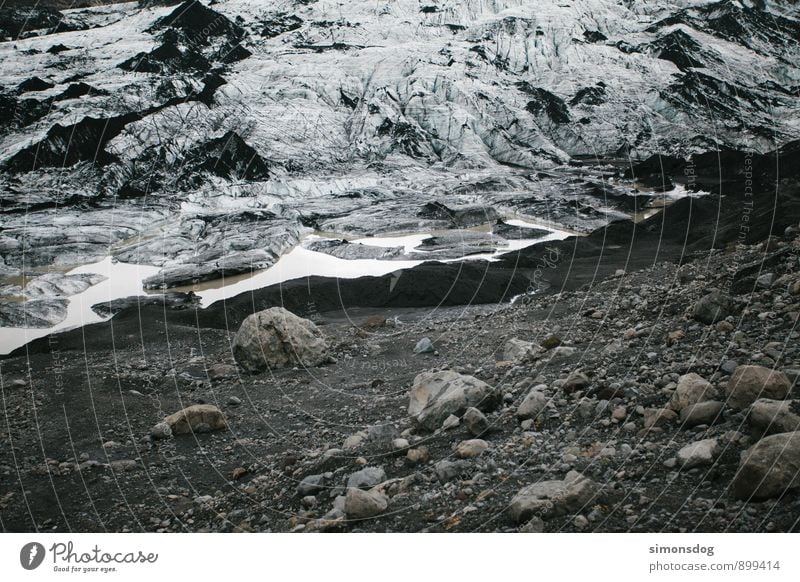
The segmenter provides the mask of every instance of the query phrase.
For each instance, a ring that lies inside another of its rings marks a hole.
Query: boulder
[[[705,401],[718,399],[720,395],[718,390],[708,382],[696,373],[691,373],[683,375],[679,379],[678,384],[670,402],[669,407],[674,410],[679,412],[689,406]]]
[[[466,473],[469,468],[469,463],[463,460],[453,461],[445,460],[441,460],[434,465],[434,472],[439,481],[444,484],[457,478]]]
[[[785,399],[791,391],[791,385],[785,373],[756,365],[740,365],[736,369],[727,383],[726,393],[728,405],[736,409],[744,409],[760,398],[779,400]]]
[[[317,494],[326,488],[327,476],[323,474],[316,474],[307,476],[301,480],[296,489],[297,493],[300,497],[304,497]]]
[[[173,436],[172,430],[169,424],[165,422],[159,422],[151,428],[150,432],[150,436],[154,439],[164,439],[169,438]]]
[[[546,385],[539,385],[533,387],[526,396],[518,408],[516,414],[519,419],[523,420],[537,417],[546,409],[549,400],[542,390],[547,389]]]
[[[680,449],[677,454],[678,461],[682,469],[690,469],[696,467],[712,464],[719,452],[719,447],[717,439],[713,438],[697,441],[689,444]]]
[[[723,402],[710,400],[690,405],[680,410],[680,420],[682,427],[688,428],[704,424],[712,424],[720,418],[724,407]]]
[[[599,486],[590,479],[575,471],[570,471],[563,480],[554,480],[538,482],[522,488],[513,498],[508,509],[509,516],[517,523],[523,523],[535,516],[544,518],[580,512],[588,507],[598,493]]]
[[[435,350],[434,346],[431,340],[426,337],[422,337],[416,344],[413,351],[416,354],[433,353]]]
[[[644,411],[644,428],[647,429],[659,427],[674,421],[677,417],[677,414],[673,410],[665,408],[666,409],[655,409],[649,408]]]
[[[386,480],[386,474],[383,468],[379,467],[365,467],[365,468],[351,474],[347,480],[347,487],[351,488],[368,489],[373,487]]]
[[[556,362],[569,359],[573,357],[577,352],[577,348],[569,346],[562,346],[564,345],[553,348],[549,354],[549,361]]]
[[[221,411],[215,406],[207,404],[197,404],[185,408],[165,418],[163,422],[169,426],[173,434],[185,434],[195,432],[200,433],[223,429],[227,427],[225,418]]]
[[[512,338],[507,341],[504,347],[503,360],[508,361],[520,362],[526,360],[534,354],[538,347],[536,344],[516,338]]]
[[[453,371],[441,371],[437,372],[427,372],[417,375],[409,392],[410,398],[408,412],[424,429],[433,430],[438,429],[449,415],[463,415],[469,407],[475,407],[482,411],[491,411],[497,406],[500,400],[499,392],[484,382],[471,376],[459,374]]]
[[[316,325],[310,320],[301,318],[278,306],[249,315],[243,322],[233,341],[233,354],[238,364],[252,374],[268,369],[290,367],[294,366],[313,367],[329,361],[328,349],[325,341]]]
[[[366,491],[356,488],[351,488],[347,490],[345,498],[345,505],[344,509],[348,519],[365,519],[376,516],[384,512],[388,506],[388,497],[379,491]]]
[[[752,405],[748,414],[748,421],[753,428],[765,434],[786,433],[800,430],[800,401],[784,400],[758,399]]]
[[[732,491],[735,498],[756,501],[779,497],[789,491],[800,488],[800,432],[773,434],[762,439],[744,453],[737,472],[732,483]]]
[[[693,311],[693,318],[707,324],[712,324],[723,319],[732,314],[733,308],[733,304],[731,298],[726,294],[719,290],[715,290],[702,297],[695,305]]]
[[[485,415],[481,411],[473,407],[467,409],[462,418],[464,424],[470,434],[477,436],[484,434],[489,428],[489,422]]]
[[[470,439],[462,442],[458,444],[455,452],[456,456],[462,459],[476,458],[489,449],[489,445],[485,440],[479,439]]]
[[[586,390],[590,384],[590,380],[587,375],[581,372],[572,372],[567,378],[561,386],[562,391],[567,394],[569,394],[581,390]]]

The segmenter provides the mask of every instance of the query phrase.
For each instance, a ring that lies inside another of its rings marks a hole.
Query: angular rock
[[[434,353],[435,349],[432,342],[429,338],[425,337],[418,341],[413,350],[415,354],[430,353]]]
[[[367,467],[351,474],[347,480],[347,488],[353,488],[368,489],[373,487],[386,480],[386,474],[382,467]]]
[[[749,411],[748,421],[752,427],[766,434],[785,433],[800,430],[800,401],[784,400],[759,399],[754,402]]]
[[[443,460],[436,463],[434,467],[434,471],[438,479],[442,483],[446,483],[455,479],[465,473],[469,467],[469,463],[463,460],[455,461]]]
[[[409,392],[410,398],[408,413],[424,428],[431,430],[438,429],[449,415],[463,415],[468,407],[475,407],[482,411],[492,411],[500,401],[500,393],[484,382],[476,378],[451,371],[441,371],[439,372],[428,372],[417,375]]]
[[[508,509],[509,516],[517,523],[523,523],[534,517],[546,518],[579,512],[588,507],[598,493],[599,486],[590,479],[575,471],[570,471],[563,480],[554,480],[538,482],[522,488],[513,498]]]
[[[363,443],[366,438],[366,433],[361,432],[348,436],[341,447],[345,450],[353,450],[359,448]]]
[[[723,402],[710,400],[687,406],[680,411],[680,422],[683,427],[688,428],[703,424],[712,424],[717,421],[720,417],[724,408]]]
[[[351,488],[347,490],[345,498],[345,512],[348,519],[365,519],[376,516],[384,512],[388,506],[388,497],[382,493],[375,491],[366,491],[355,488]]]
[[[646,409],[644,413],[644,428],[647,429],[655,427],[659,427],[674,421],[677,417],[677,415],[672,409],[654,409]]]
[[[549,360],[556,361],[565,360],[570,358],[576,354],[577,348],[569,346],[560,346],[553,348],[550,352]]]
[[[696,467],[712,464],[719,451],[719,446],[716,438],[711,438],[698,441],[687,445],[680,449],[677,454],[678,463],[680,464],[682,469],[690,469]]]
[[[296,488],[297,493],[300,497],[304,497],[317,494],[325,489],[326,481],[326,476],[323,474],[318,474],[314,475],[310,475],[303,478]]]
[[[515,338],[512,338],[507,341],[504,347],[503,356],[503,361],[509,361],[520,362],[530,357],[534,354],[538,347],[536,344]]]
[[[383,423],[370,426],[367,430],[367,440],[381,446],[387,446],[391,445],[392,441],[399,436],[399,431],[396,426],[390,423]]]
[[[792,386],[784,373],[757,365],[740,365],[736,369],[729,380],[726,388],[727,404],[736,409],[744,409],[760,398],[780,400],[787,398]]]
[[[546,389],[546,385],[539,385],[532,388],[526,396],[518,408],[516,414],[518,418],[523,420],[531,418],[534,419],[540,415],[545,409],[548,403],[548,399],[542,389]]]
[[[227,424],[224,416],[220,410],[215,406],[207,404],[197,404],[185,408],[165,418],[164,422],[168,424],[173,434],[185,434],[193,432],[209,432],[226,428]]]
[[[155,439],[164,439],[169,438],[173,436],[172,430],[170,426],[167,422],[160,422],[153,426],[150,432],[150,436]]]
[[[701,298],[695,305],[693,311],[693,318],[707,324],[712,324],[723,319],[732,314],[733,306],[731,298],[726,294],[718,290],[715,290]]]
[[[569,394],[581,390],[586,390],[589,386],[591,382],[587,375],[581,372],[572,372],[567,378],[562,385],[561,388],[564,393]]]
[[[233,378],[238,377],[238,371],[237,367],[233,365],[220,363],[208,367],[207,372],[208,377],[211,381]]]
[[[470,434],[477,436],[484,434],[489,428],[489,422],[485,415],[481,411],[474,407],[470,407],[466,411],[461,419]]]
[[[674,410],[679,412],[689,406],[705,401],[718,399],[720,395],[717,389],[696,373],[690,373],[684,375],[679,378],[678,384],[670,402],[669,407]]]
[[[305,367],[318,366],[329,361],[328,349],[325,341],[316,325],[310,320],[301,318],[280,307],[275,307],[249,315],[243,322],[233,341],[233,354],[238,364],[252,374],[268,369],[291,367],[297,365]]]
[[[732,483],[732,491],[735,498],[756,501],[779,497],[790,491],[800,489],[800,432],[773,434],[762,439],[744,453],[737,472]]]
[[[446,430],[450,430],[460,426],[460,420],[457,415],[451,414],[443,421],[441,429]]]

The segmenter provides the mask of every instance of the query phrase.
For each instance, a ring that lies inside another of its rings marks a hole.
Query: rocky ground
[[[796,434],[800,421],[798,317],[800,241],[796,227],[783,236],[627,273],[621,271],[581,289],[530,296],[513,303],[434,308],[357,309],[307,314],[317,325],[296,353],[313,354],[322,338],[326,356],[264,373],[246,374],[236,331],[191,324],[200,312],[182,311],[183,324],[159,308],[133,316],[123,313],[108,323],[42,340],[2,361],[4,423],[0,456],[0,514],[4,530],[123,531],[798,531],[800,506],[796,493],[798,464]],[[113,350],[99,338],[101,325],[113,329]],[[198,403],[209,406],[170,418],[166,416]]]

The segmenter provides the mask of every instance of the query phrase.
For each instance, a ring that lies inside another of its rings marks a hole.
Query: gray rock
[[[291,367],[297,365],[305,367],[314,367],[329,361],[328,349],[325,341],[317,327],[311,320],[301,318],[280,307],[274,307],[251,315],[244,320],[233,341],[233,354],[238,364],[251,373],[255,373],[268,369]]]
[[[173,435],[172,430],[170,426],[167,422],[159,422],[151,428],[150,432],[150,436],[155,439],[164,439],[171,438]]]
[[[345,450],[351,450],[358,449],[363,443],[366,438],[366,433],[361,432],[348,436],[341,447]]]
[[[434,466],[434,471],[438,479],[442,483],[446,483],[455,479],[464,474],[469,469],[469,463],[463,460],[455,461],[444,460],[437,462]]]
[[[759,287],[763,289],[767,289],[771,287],[775,279],[774,273],[765,273],[761,275],[756,279],[756,283]]]
[[[531,389],[518,408],[516,414],[519,419],[534,419],[540,415],[545,409],[548,403],[548,399],[542,391],[547,387],[544,385],[538,385]]]
[[[435,351],[432,341],[428,337],[424,337],[418,341],[413,350],[415,354],[432,353]]]
[[[687,445],[680,449],[677,454],[677,460],[682,469],[687,470],[696,467],[712,464],[719,452],[719,446],[716,438],[711,438],[698,441]]]
[[[680,377],[676,388],[670,403],[670,408],[678,412],[689,406],[702,402],[710,400],[717,400],[720,395],[717,389],[696,373],[689,373]]]
[[[682,426],[688,428],[699,425],[706,424],[712,424],[718,420],[721,416],[724,406],[722,402],[714,401],[710,400],[687,406],[680,411],[680,420]]]
[[[544,533],[545,524],[543,520],[537,516],[533,516],[533,517],[518,529],[522,533]]]
[[[787,377],[782,372],[755,365],[743,365],[737,367],[727,384],[726,393],[728,405],[736,409],[744,409],[760,398],[780,400],[785,399],[790,393],[791,385]]]
[[[348,519],[365,519],[376,516],[386,511],[388,504],[388,497],[384,494],[377,491],[366,491],[355,488],[349,488],[346,494],[344,508]]]
[[[238,370],[236,366],[228,364],[214,364],[208,368],[207,372],[208,378],[213,381],[218,380],[234,378],[238,377]]]
[[[470,407],[466,411],[461,419],[470,434],[477,436],[484,434],[489,428],[489,422],[485,415],[481,411],[474,407]]]
[[[536,344],[516,338],[510,338],[505,345],[503,355],[503,360],[508,361],[521,362],[534,355],[538,347]]]
[[[383,446],[389,446],[395,438],[397,438],[400,434],[398,429],[392,423],[383,423],[370,426],[367,430],[367,440],[373,443]]]
[[[752,405],[749,411],[748,421],[752,427],[766,434],[785,433],[792,432],[800,429],[800,401],[784,400],[757,399]]]
[[[354,488],[368,489],[373,487],[386,480],[386,474],[383,468],[379,467],[366,467],[351,474],[347,480],[347,487],[349,488],[356,487]]]
[[[451,414],[443,421],[441,429],[446,430],[450,430],[460,426],[460,419],[455,415]]]
[[[598,486],[595,482],[575,471],[570,471],[563,480],[554,480],[538,482],[522,488],[513,498],[508,509],[509,516],[517,523],[522,523],[536,516],[545,518],[579,512],[588,508],[598,492]]]
[[[559,361],[568,359],[575,355],[578,349],[574,347],[564,346],[558,346],[550,351],[550,361]]]
[[[408,413],[424,428],[431,430],[438,429],[449,415],[463,415],[469,407],[475,407],[483,411],[491,411],[499,404],[501,397],[499,392],[484,382],[476,378],[451,371],[421,373],[417,376],[409,393],[410,398]]]
[[[732,491],[735,498],[755,501],[779,497],[788,492],[800,488],[800,432],[773,434],[762,439],[744,453],[738,470],[732,482]]]
[[[308,475],[300,481],[296,489],[298,496],[303,497],[317,494],[325,489],[327,480],[324,474]]]
[[[408,440],[403,438],[397,438],[392,440],[392,448],[396,450],[402,450],[407,449],[411,446]]]
[[[725,318],[732,314],[733,306],[731,298],[726,294],[718,290],[715,290],[701,298],[695,305],[693,311],[693,318],[707,324],[712,324]]]

